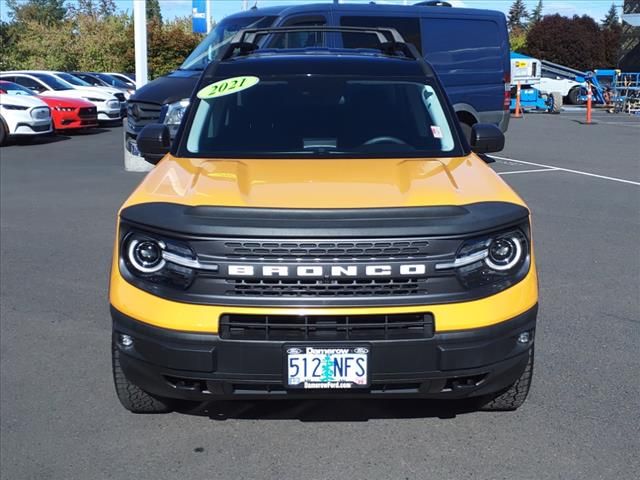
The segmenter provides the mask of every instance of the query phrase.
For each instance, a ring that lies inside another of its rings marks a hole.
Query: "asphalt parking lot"
[[[505,149],[493,166],[532,208],[541,297],[533,388],[525,405],[515,413],[470,412],[464,405],[402,400],[238,402],[207,405],[195,411],[140,417],[126,412],[117,401],[111,381],[107,287],[116,209],[143,176],[122,171],[122,128],[116,127],[32,145],[18,144],[0,149],[1,210],[0,335],[1,478],[6,479],[171,479],[175,478],[438,479],[635,479],[640,465],[640,248],[640,119],[596,113],[597,125],[581,126],[582,113],[566,112],[558,116],[532,114],[512,122]]]

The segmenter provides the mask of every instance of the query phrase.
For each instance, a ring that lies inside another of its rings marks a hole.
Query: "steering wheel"
[[[396,137],[388,136],[379,136],[370,139],[362,144],[362,146],[367,146],[374,145],[382,143],[389,143],[408,146],[406,142]]]

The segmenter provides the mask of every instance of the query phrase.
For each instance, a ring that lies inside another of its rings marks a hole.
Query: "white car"
[[[121,102],[112,94],[96,89],[91,89],[77,88],[65,81],[49,73],[28,71],[13,71],[11,72],[0,72],[0,79],[14,82],[27,88],[42,96],[52,96],[84,99],[94,104],[97,109],[99,121],[110,121],[122,119],[122,113]]]
[[[131,88],[135,90],[137,86],[134,79],[126,75],[121,73],[111,72],[106,72],[107,74],[120,80],[126,84]]]
[[[9,137],[16,136],[33,136],[47,134],[53,132],[51,113],[49,107],[41,100],[34,96],[22,95],[11,95],[8,90],[3,90],[0,82],[0,145],[4,144]]]
[[[117,98],[121,105],[121,112],[126,112],[126,101],[128,98],[129,94],[117,88],[109,86],[99,86],[93,85],[75,75],[65,72],[60,72],[53,71],[49,72],[37,72],[40,73],[49,73],[57,78],[69,83],[76,89],[81,89],[86,90],[86,89],[105,92],[111,94]]]

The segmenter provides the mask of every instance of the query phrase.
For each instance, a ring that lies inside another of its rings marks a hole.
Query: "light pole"
[[[136,87],[140,88],[146,84],[148,80],[147,61],[147,40],[146,17],[146,0],[133,0],[134,26],[135,63]]]

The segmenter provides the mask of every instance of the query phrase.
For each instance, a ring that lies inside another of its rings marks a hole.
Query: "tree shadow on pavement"
[[[207,416],[211,419],[220,421],[230,419],[269,420],[298,420],[304,422],[363,422],[375,419],[396,419],[429,418],[451,419],[459,415],[478,411],[478,402],[473,400],[379,399],[321,399],[319,400],[241,400],[208,402],[189,409],[178,410],[182,413],[199,416]]]

